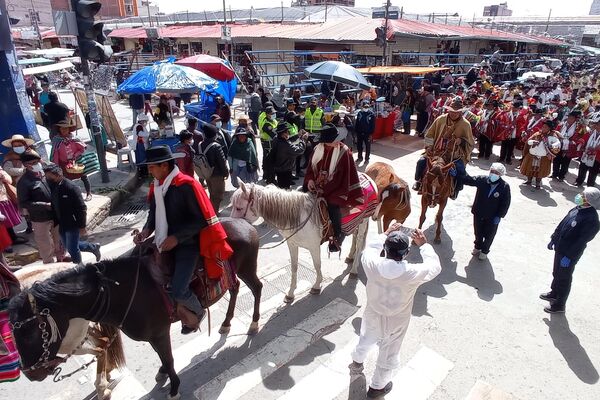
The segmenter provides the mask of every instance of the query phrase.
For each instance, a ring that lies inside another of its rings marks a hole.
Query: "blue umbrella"
[[[339,61],[323,61],[308,67],[304,70],[304,74],[309,78],[325,80],[347,85],[351,87],[369,90],[372,86],[360,72],[350,65]]]
[[[150,66],[143,68],[124,81],[117,89],[117,93],[134,94],[148,94],[157,92],[162,93],[194,93],[205,90],[212,90],[218,86],[218,82],[204,73],[189,67],[174,64],[175,58],[171,57],[169,59],[157,62]]]

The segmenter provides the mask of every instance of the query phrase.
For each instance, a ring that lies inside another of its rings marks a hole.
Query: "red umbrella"
[[[187,66],[196,69],[217,80],[224,81],[230,80],[234,78],[235,74],[228,62],[220,58],[208,55],[203,54],[192,56],[177,61],[176,64]]]

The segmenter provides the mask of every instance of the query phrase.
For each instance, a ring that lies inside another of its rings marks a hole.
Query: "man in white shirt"
[[[372,240],[362,253],[362,264],[367,277],[367,303],[363,317],[359,342],[352,354],[353,361],[349,367],[352,373],[362,373],[364,361],[373,345],[378,344],[379,350],[375,371],[367,394],[367,398],[379,398],[389,393],[392,388],[391,380],[394,370],[399,366],[399,351],[410,321],[415,292],[421,284],[432,280],[442,271],[439,258],[420,230],[415,230],[412,236],[413,242],[420,249],[423,262],[418,265],[404,261],[409,251],[410,238],[403,232],[401,224],[394,224],[385,233]]]

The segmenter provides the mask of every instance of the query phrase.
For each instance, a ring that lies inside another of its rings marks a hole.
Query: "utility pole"
[[[547,22],[545,29],[545,33],[547,33],[549,28],[549,24],[552,12],[552,9],[550,9],[549,12]]]
[[[153,25],[153,22],[151,16],[150,0],[146,0],[145,2],[147,7],[148,17],[150,27],[154,26]]]
[[[41,34],[39,26],[39,17],[34,4],[33,0],[31,0],[31,8],[28,10],[31,23],[34,28],[37,37],[39,42],[39,48],[42,49],[43,45],[42,35]]]
[[[387,38],[388,28],[389,14],[390,0],[387,0],[385,6],[385,17],[383,31],[384,35],[383,40],[384,40],[383,45],[383,60],[382,64],[383,66],[387,65]]]

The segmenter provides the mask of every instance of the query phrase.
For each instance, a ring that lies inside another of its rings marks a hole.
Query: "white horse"
[[[320,294],[322,279],[320,250],[323,228],[318,201],[314,195],[297,191],[290,191],[271,186],[266,187],[254,184],[247,185],[240,181],[240,187],[233,194],[231,199],[232,207],[231,217],[238,218],[243,218],[253,224],[260,216],[268,224],[278,229],[286,241],[290,252],[292,276],[289,290],[283,301],[290,304],[294,299],[294,293],[297,286],[298,247],[306,248],[311,254],[316,274],[316,280],[310,291],[311,294]],[[368,218],[364,218],[354,234],[351,250],[346,261],[353,264],[350,273],[350,278],[356,278],[358,265],[360,261],[360,254],[364,248],[368,226]]]
[[[62,336],[59,348],[56,354],[71,355],[79,355],[90,354],[96,357],[97,363],[97,370],[95,386],[98,399],[107,400],[111,398],[112,391],[109,387],[110,372],[114,369],[119,369],[125,365],[125,361],[120,333],[117,328],[103,324],[97,324],[81,318],[70,319],[66,333]],[[14,273],[23,289],[32,286],[35,282],[47,279],[58,272],[75,267],[73,263],[54,263],[20,269]],[[109,347],[106,346],[114,335],[114,338]]]

